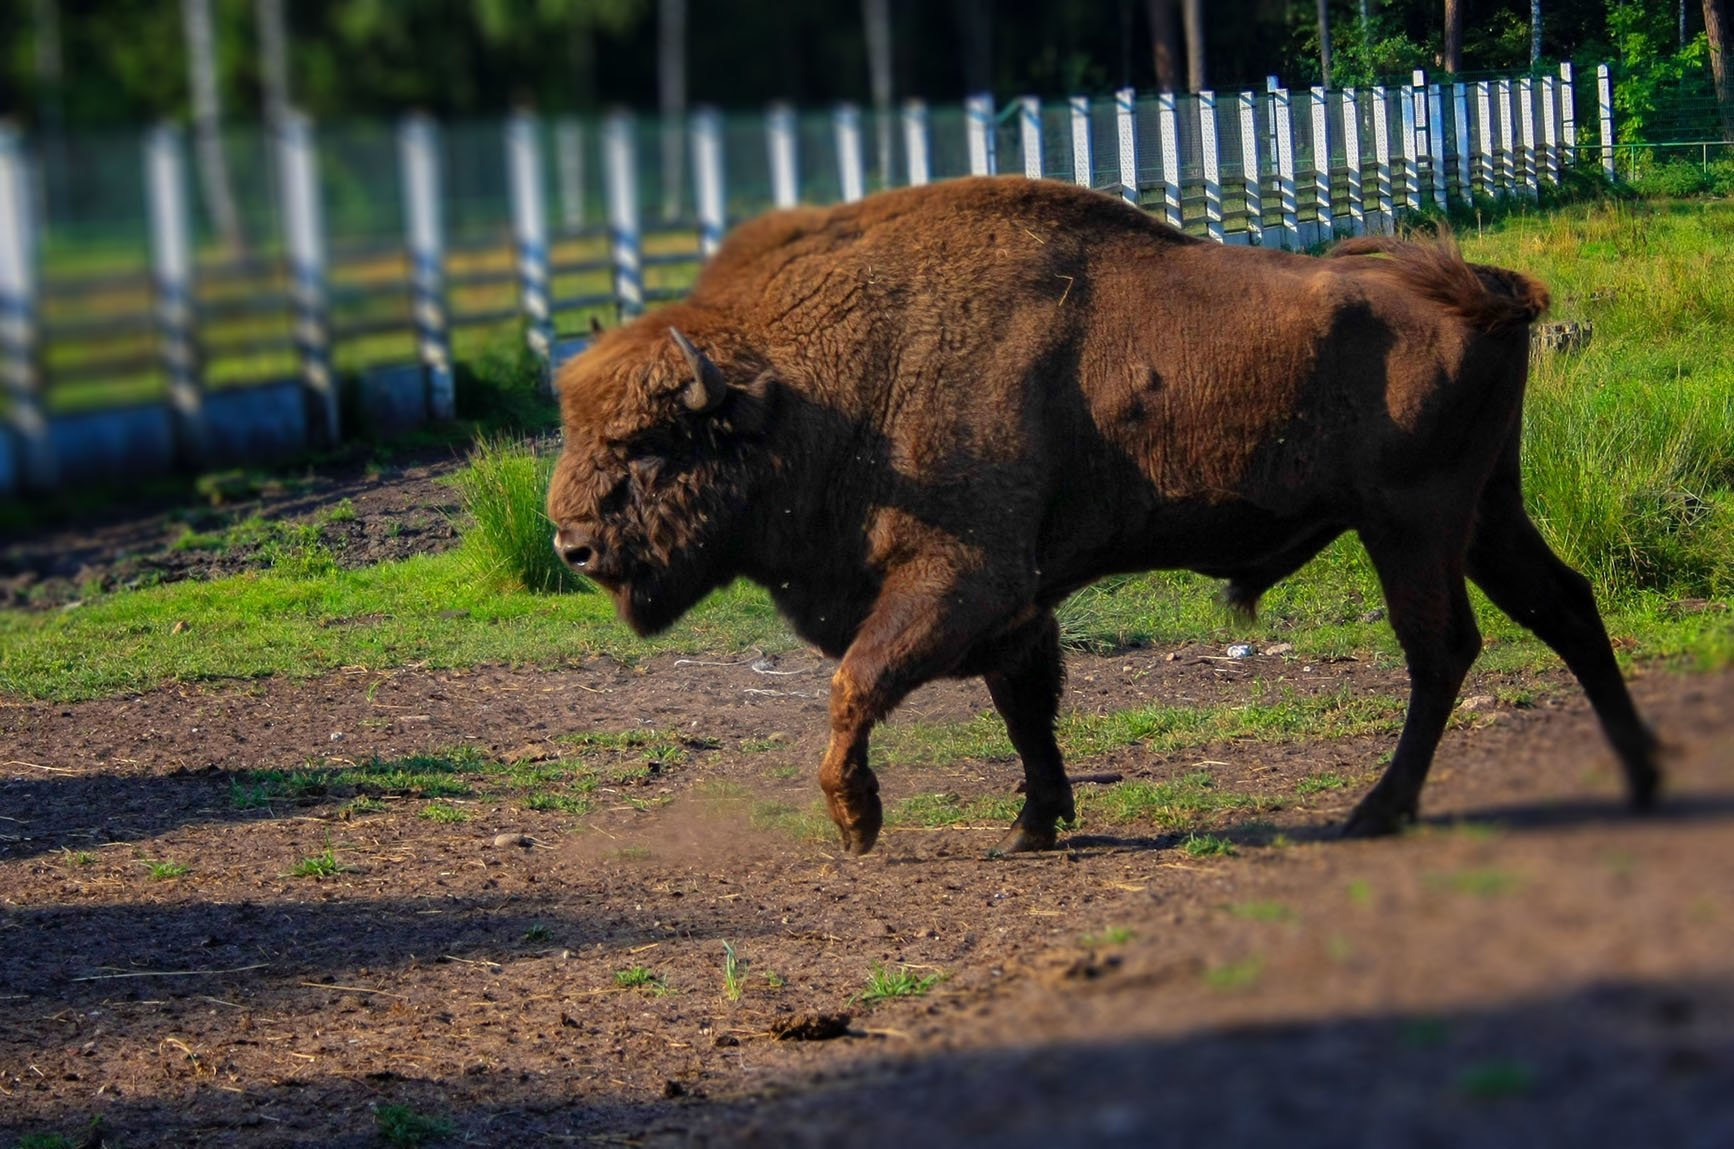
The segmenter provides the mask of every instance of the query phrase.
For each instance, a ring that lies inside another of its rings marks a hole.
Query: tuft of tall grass
[[[555,459],[523,441],[505,437],[484,437],[476,441],[467,467],[455,477],[470,522],[460,551],[466,566],[475,580],[506,590],[525,590],[534,593],[557,593],[589,589],[589,584],[574,574],[557,556],[552,545],[553,526],[542,508]]]

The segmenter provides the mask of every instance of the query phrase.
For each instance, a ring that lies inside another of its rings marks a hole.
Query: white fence
[[[228,354],[293,355],[308,442],[334,442],[344,431],[337,359],[351,343],[395,332],[412,339],[414,368],[395,373],[410,418],[454,414],[453,329],[518,319],[543,378],[582,341],[559,337],[601,310],[627,318],[680,291],[679,279],[715,250],[731,220],[799,200],[856,199],[873,187],[1000,171],[1065,180],[1120,196],[1191,232],[1222,242],[1312,249],[1342,235],[1391,231],[1402,213],[1445,209],[1484,198],[1533,197],[1578,161],[1576,94],[1569,64],[1556,74],[1438,85],[1417,71],[1409,84],[1344,90],[1286,89],[1273,77],[1262,92],[1140,95],[1131,90],[1048,105],[1027,96],[998,109],[990,96],[971,97],[960,110],[905,103],[894,172],[867,170],[860,109],[845,104],[823,121],[776,104],[756,123],[702,109],[689,117],[692,215],[645,225],[658,200],[639,125],[624,112],[592,124],[515,114],[504,123],[495,157],[505,174],[511,249],[510,270],[459,265],[448,222],[463,204],[445,184],[467,171],[442,150],[442,127],[417,115],[376,139],[368,155],[393,171],[402,236],[356,247],[329,218],[314,124],[292,115],[263,151],[278,236],[248,265],[275,277],[276,288],[248,288],[246,275],[198,258],[183,135],[170,125],[146,133],[142,169],[150,239],[148,314],[108,315],[101,301],[110,279],[43,267],[39,237],[56,211],[51,192],[42,195],[27,140],[0,125],[0,355],[7,433],[0,436],[0,491],[47,489],[84,470],[71,432],[56,433],[55,388],[138,369],[145,355],[95,353],[56,371],[57,347],[91,348],[113,329],[152,340],[166,455],[182,467],[210,463],[247,440],[213,425],[209,366]],[[1614,138],[1608,68],[1598,69],[1594,104],[1601,165],[1612,176]],[[367,259],[399,264],[400,274],[345,287],[333,283]],[[333,299],[398,299],[400,310],[347,319]],[[250,334],[234,316],[280,313],[286,330],[275,339]],[[515,304],[474,303],[475,289],[515,287]],[[594,225],[588,191],[599,166],[605,225]],[[227,276],[243,286],[217,299],[208,288]],[[59,318],[43,319],[44,297],[58,301]]]

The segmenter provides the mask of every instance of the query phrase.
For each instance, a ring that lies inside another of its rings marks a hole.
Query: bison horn
[[[690,368],[692,375],[683,392],[683,401],[688,408],[696,412],[710,411],[722,402],[726,393],[726,385],[720,370],[678,329],[670,327],[669,334]]]

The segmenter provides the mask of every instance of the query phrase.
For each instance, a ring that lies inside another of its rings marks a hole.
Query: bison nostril
[[[593,559],[594,553],[591,547],[579,545],[566,548],[563,553],[564,560],[574,568],[583,568]]]

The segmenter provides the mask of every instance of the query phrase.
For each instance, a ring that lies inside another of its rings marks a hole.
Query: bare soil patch
[[[829,663],[799,651],[777,659],[659,659],[635,668],[600,660],[555,671],[404,671],[163,690],[76,705],[0,702],[0,1144],[46,1131],[128,1145],[379,1145],[382,1122],[409,1112],[447,1123],[430,1144],[1137,1144],[1194,1138],[1229,1144],[1731,1144],[1734,1128],[1734,674],[1640,673],[1639,702],[1677,751],[1663,812],[1637,819],[1621,810],[1617,774],[1582,697],[1560,675],[1477,677],[1464,692],[1480,699],[1445,738],[1419,830],[1384,842],[1338,842],[1330,834],[1391,745],[1388,737],[1228,743],[1166,755],[1136,745],[1070,763],[1073,771],[1161,781],[1208,769],[1215,787],[1259,800],[1188,826],[1152,821],[1086,823],[1046,855],[988,861],[998,822],[892,826],[872,856],[853,861],[803,834],[823,732]],[[1191,649],[1073,658],[1069,707],[1107,711],[1154,700],[1224,703],[1289,691],[1400,692],[1401,668],[1357,662],[1319,664]],[[586,810],[531,805],[524,788],[412,797],[364,780],[290,785],[291,772],[448,752],[462,745],[499,770],[558,764],[578,746],[597,756]],[[1020,775],[1014,762],[967,759],[881,770],[888,805],[919,794],[1005,797]],[[898,714],[898,723],[963,721],[989,708],[979,683],[924,687]],[[936,983],[921,995],[863,1001],[874,968]],[[1191,828],[1218,833],[1236,852],[1198,857],[1185,847]],[[329,856],[337,870],[315,877],[304,864]],[[1351,786],[1308,785],[1328,771]]]

